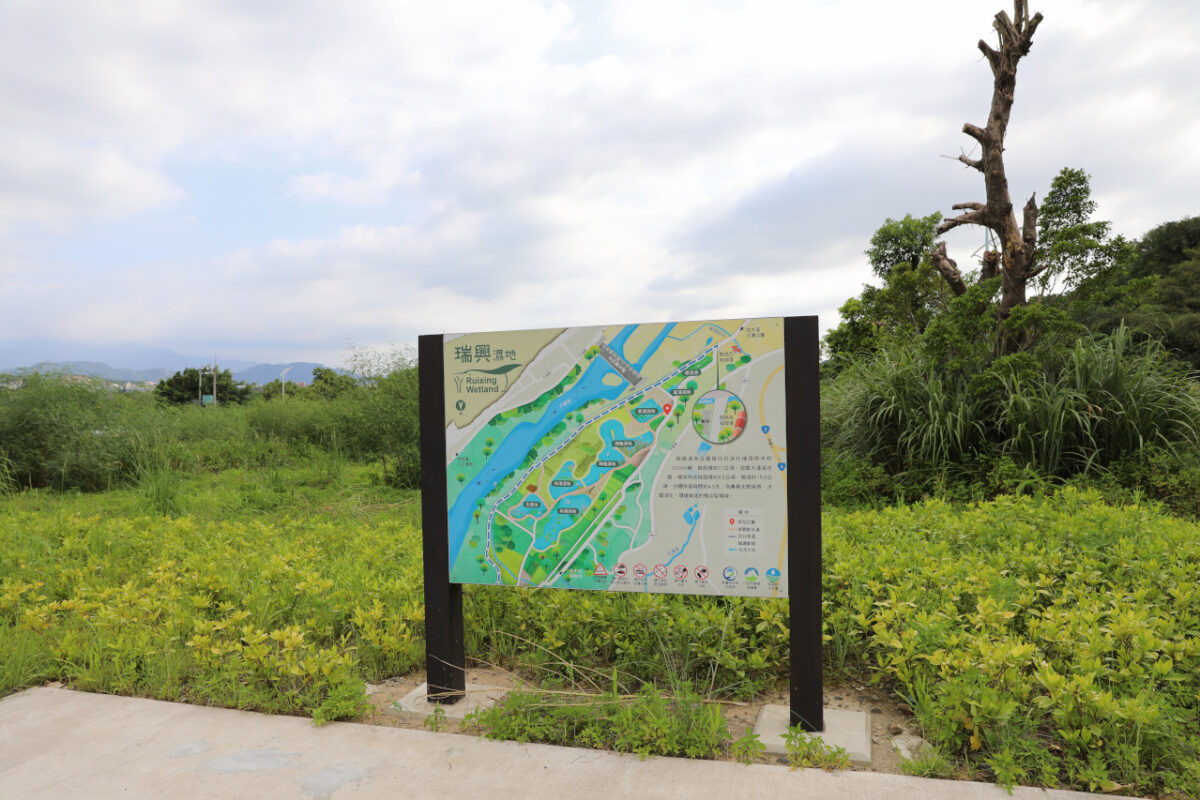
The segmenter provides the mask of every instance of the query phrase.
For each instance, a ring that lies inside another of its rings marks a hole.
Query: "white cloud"
[[[368,345],[422,332],[754,313],[808,313],[835,308],[869,277],[860,251],[883,217],[940,210],[983,193],[976,176],[941,158],[971,144],[959,128],[986,118],[991,78],[975,47],[1006,0],[986,4],[782,2],[686,3],[681,0],[615,0],[609,4],[376,2],[259,4],[141,0],[119,5],[12,4],[0,35],[0,143],[0,243],[11,254],[0,266],[12,307],[0,335],[25,324],[52,333],[172,342],[200,334],[215,313],[221,337],[297,356],[350,338]],[[1089,169],[1104,215],[1130,234],[1197,210],[1200,89],[1191,78],[1191,44],[1200,37],[1200,12],[1191,3],[1062,0],[1050,7],[1021,74],[1008,149],[1014,198],[1044,190],[1062,165]],[[55,254],[55,238],[171,203],[218,257],[148,247],[105,270]],[[242,191],[258,191],[262,225],[213,222]],[[275,187],[201,185],[208,164],[228,172],[263,170]],[[16,231],[29,222],[53,235],[36,241]],[[47,313],[49,296],[66,314]],[[114,320],[109,308],[135,309]]]
[[[78,219],[114,218],[132,214],[181,197],[183,192],[158,173],[133,162],[114,145],[72,146],[51,140],[11,135],[0,138],[0,234],[26,222],[59,231]]]

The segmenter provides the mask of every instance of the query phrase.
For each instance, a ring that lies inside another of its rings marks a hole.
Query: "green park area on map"
[[[786,596],[786,457],[783,332],[782,317],[474,334],[445,337],[447,477],[451,581],[461,583],[696,594]]]

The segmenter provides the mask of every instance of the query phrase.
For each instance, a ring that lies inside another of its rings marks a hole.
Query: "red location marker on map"
[[[663,410],[664,414],[670,414],[672,407],[672,403],[665,403],[663,406]]]

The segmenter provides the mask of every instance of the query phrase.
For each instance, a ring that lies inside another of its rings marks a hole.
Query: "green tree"
[[[339,402],[347,402],[355,412],[355,434],[361,441],[361,452],[369,453],[381,462],[385,482],[403,488],[417,488],[420,484],[418,368],[411,352],[402,348],[386,352],[361,349],[354,352],[350,360],[351,371],[361,377],[361,391],[341,394]]]
[[[1048,319],[1051,314],[1063,312],[1070,321],[1095,332],[1109,333],[1126,323],[1136,328],[1133,318],[1153,289],[1153,280],[1135,278],[1132,273],[1136,252],[1134,244],[1119,236],[1110,238],[1111,223],[1093,218],[1098,205],[1091,196],[1090,177],[1084,170],[1066,167],[1061,170],[1052,182],[1039,216],[1038,259],[1046,268],[1036,279],[1040,300],[1047,304],[1047,309],[1037,310],[1031,303],[1032,314]],[[1036,330],[1025,330],[1020,340],[1025,343],[1038,342]]]
[[[313,395],[325,399],[332,399],[351,391],[357,386],[357,382],[351,375],[340,373],[332,369],[324,367],[313,367],[313,381],[311,387]]]
[[[1200,246],[1200,216],[1162,224],[1148,232],[1137,245],[1137,265],[1134,271],[1134,277],[1140,277],[1154,275],[1165,275],[1173,265],[1188,260],[1187,252]]]
[[[1131,316],[1131,323],[1140,329],[1161,336],[1165,344],[1174,354],[1190,363],[1193,369],[1200,369],[1200,291],[1195,287],[1200,286],[1200,216],[1162,224],[1148,232],[1137,245],[1137,253],[1130,271],[1132,278],[1153,284],[1141,306]]]
[[[824,348],[830,357],[829,367],[836,373],[839,358],[874,352],[877,346],[875,326],[871,307],[865,304],[861,296],[847,299],[839,309],[840,323],[828,332],[823,341]],[[871,288],[867,286],[864,291]]]
[[[215,371],[215,387],[213,367],[187,368],[160,382],[155,388],[155,394],[163,402],[180,405],[200,402],[201,395],[214,395],[217,404],[243,404],[250,398],[252,391],[250,386],[244,383],[235,381],[229,369]]]
[[[873,235],[869,247],[865,252],[873,272],[882,282],[882,286],[866,285],[859,298],[850,298],[840,309],[841,323],[826,335],[825,348],[832,357],[874,352],[884,340],[897,336],[909,337],[923,332],[934,318],[943,311],[953,294],[932,264],[929,255],[937,235],[935,230],[942,216],[936,212],[923,218],[908,214],[901,220],[887,219]]]
[[[279,379],[275,379],[264,385],[261,392],[262,397],[266,400],[271,400],[282,397],[286,399],[288,397],[303,397],[307,395],[310,388],[289,380],[286,383],[286,387]]]
[[[1188,361],[1194,370],[1200,370],[1200,289],[1200,247],[1186,252],[1191,257],[1172,266],[1168,273],[1160,279],[1154,299],[1157,309],[1167,317],[1169,322],[1163,334],[1164,343],[1178,356]]]
[[[993,296],[1004,280],[991,269],[991,277],[980,277],[969,289],[983,288],[992,293],[985,298],[978,293],[966,306],[975,309],[986,318],[968,320],[961,313],[957,318],[971,329],[949,334],[947,325],[941,325],[937,336],[956,338],[965,346],[964,336],[983,337],[972,350],[986,362],[999,353],[1041,346],[1068,346],[1081,332],[1080,325],[1099,332],[1112,332],[1142,300],[1150,283],[1131,281],[1129,271],[1134,246],[1121,237],[1110,237],[1111,222],[1092,219],[1098,205],[1092,198],[1088,173],[1081,169],[1063,168],[1054,179],[1039,216],[1037,285],[1042,290],[1032,303],[1014,306],[1004,318],[995,304],[978,305]],[[889,219],[875,232],[867,253],[874,273],[883,279],[883,287],[866,286],[860,297],[848,299],[841,309],[842,322],[827,334],[824,345],[831,356],[871,353],[895,338],[910,341],[924,333],[933,321],[945,315],[954,293],[928,257],[931,243],[936,240],[939,216],[935,214],[922,218]],[[835,375],[843,364],[835,358],[824,370]],[[989,272],[988,259],[995,261],[994,254],[986,254],[982,272]],[[1060,285],[1070,289],[1066,294],[1053,294]]]
[[[869,248],[865,251],[874,273],[881,278],[885,278],[896,269],[906,266],[914,270],[927,258],[937,238],[936,227],[941,220],[941,214],[937,212],[926,217],[914,217],[909,213],[901,220],[886,219],[885,223],[872,235]]]
[[[1035,281],[1044,295],[1060,282],[1068,288],[1077,288],[1084,282],[1106,272],[1131,253],[1131,245],[1121,236],[1110,239],[1111,222],[1092,219],[1098,206],[1091,193],[1090,176],[1082,169],[1064,167],[1055,177],[1041,207],[1038,219],[1038,243],[1036,258],[1044,268]]]
[[[1060,245],[1057,250],[1068,254],[1065,261],[1073,266],[1076,278],[1066,280],[1071,289],[1061,300],[1072,318],[1093,331],[1109,333],[1124,325],[1144,337],[1159,339],[1174,356],[1189,362],[1194,369],[1200,369],[1200,296],[1195,287],[1200,284],[1200,217],[1165,223],[1149,231],[1139,242],[1128,242],[1121,237],[1107,238],[1108,222],[1093,222],[1089,216],[1095,209],[1084,172],[1064,170],[1059,178],[1067,178],[1069,172],[1082,173],[1071,180],[1072,190],[1062,203],[1070,210],[1058,218],[1068,220],[1059,233],[1049,226],[1042,238]],[[1049,195],[1045,206],[1052,206]],[[1057,189],[1066,182],[1056,182]]]

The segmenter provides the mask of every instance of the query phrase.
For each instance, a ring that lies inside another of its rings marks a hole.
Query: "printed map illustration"
[[[444,337],[450,578],[452,582],[622,591],[786,597],[786,453],[783,318],[761,318],[450,335]]]

